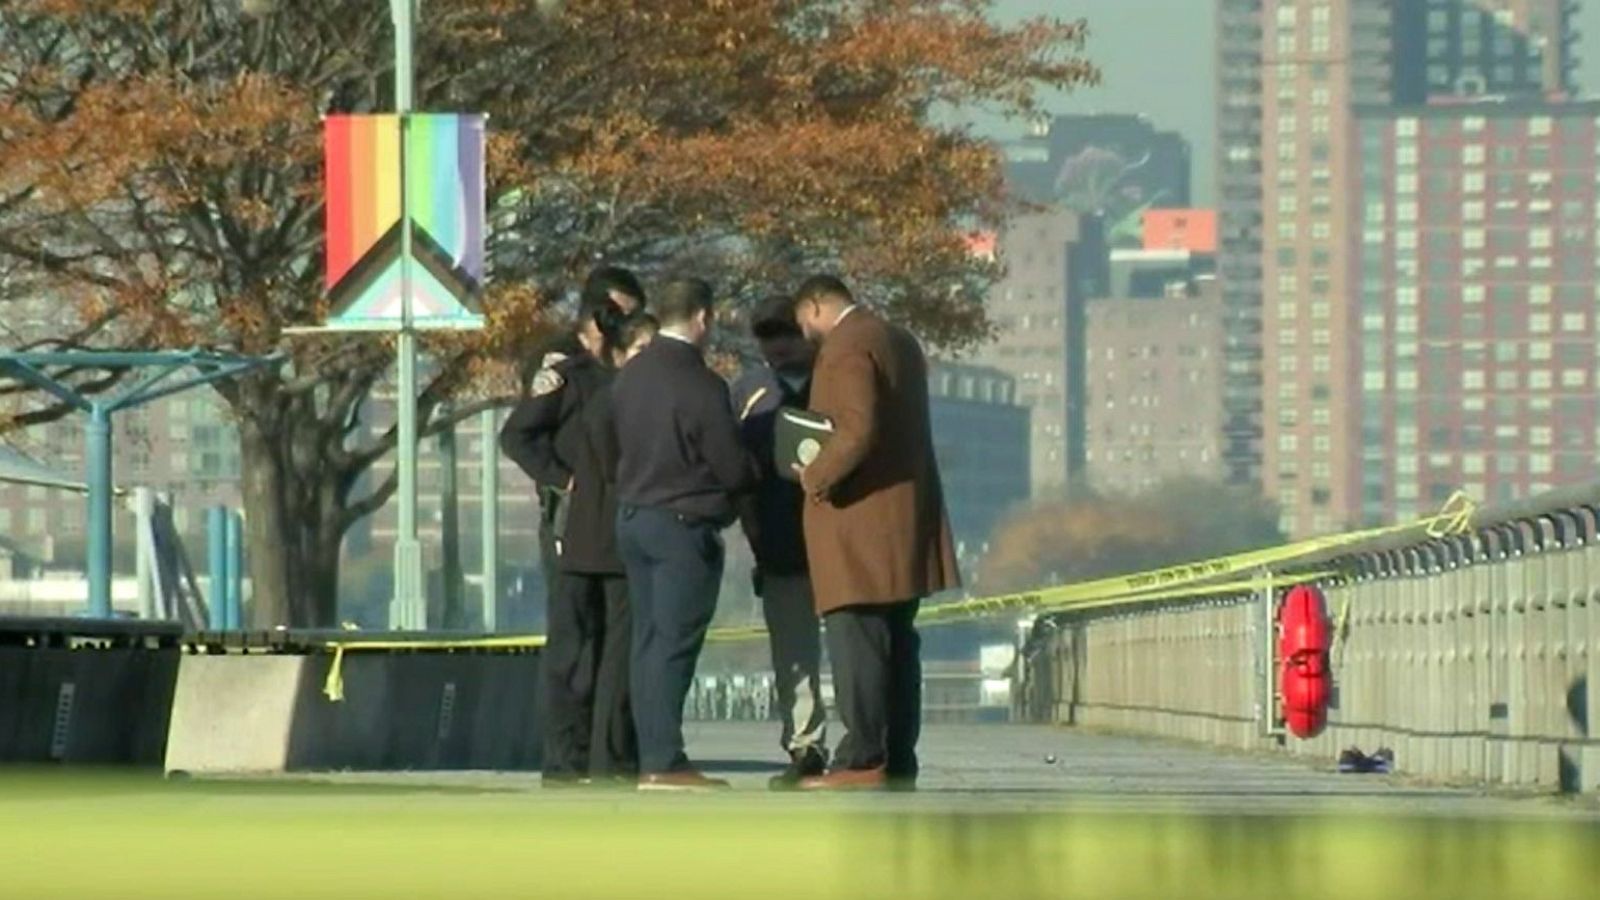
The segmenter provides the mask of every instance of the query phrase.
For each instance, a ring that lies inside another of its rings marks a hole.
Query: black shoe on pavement
[[[769,789],[776,791],[785,791],[798,790],[802,780],[819,776],[826,772],[828,759],[825,751],[815,746],[792,752],[789,766],[782,772],[769,779]]]
[[[1347,774],[1365,772],[1367,757],[1358,748],[1350,747],[1340,753],[1337,764],[1339,772]]]

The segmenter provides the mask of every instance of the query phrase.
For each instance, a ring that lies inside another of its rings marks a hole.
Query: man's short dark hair
[[[751,320],[751,330],[754,337],[759,340],[764,340],[803,336],[802,331],[796,320],[794,310],[795,300],[785,294],[768,298],[760,303],[754,310]]]
[[[809,301],[818,301],[831,299],[849,303],[854,303],[854,296],[843,280],[833,275],[822,274],[809,277],[801,285],[794,296],[794,305]]]
[[[709,316],[714,306],[714,291],[710,284],[698,278],[684,278],[670,281],[658,291],[655,313],[661,325],[667,327],[683,324],[692,320],[697,313],[706,312]]]
[[[590,273],[582,288],[580,302],[583,309],[594,310],[610,298],[614,292],[634,299],[642,310],[647,305],[645,291],[635,274],[626,268],[608,265],[597,268]]]
[[[621,323],[616,344],[618,349],[629,349],[639,342],[645,335],[655,335],[659,330],[659,323],[653,315],[643,312],[636,312]]]

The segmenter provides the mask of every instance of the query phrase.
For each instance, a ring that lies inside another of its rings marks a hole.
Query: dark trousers
[[[682,731],[683,708],[707,631],[713,617],[724,564],[724,549],[719,529],[713,524],[688,520],[665,510],[623,507],[618,520],[619,549],[626,567],[633,606],[632,678],[634,719],[639,741],[641,771],[650,775],[689,768]]]
[[[542,658],[545,693],[544,775],[551,776],[625,776],[638,771],[638,753],[631,712],[629,671],[631,634],[631,618],[626,580],[619,576],[559,573],[548,611],[547,643]]]
[[[843,608],[826,614],[826,634],[832,668],[835,703],[847,732],[834,753],[836,769],[868,769],[884,766],[891,778],[914,779],[919,771],[915,748],[920,734],[922,681],[919,638],[914,623],[920,604],[919,599],[892,605],[866,605]]]

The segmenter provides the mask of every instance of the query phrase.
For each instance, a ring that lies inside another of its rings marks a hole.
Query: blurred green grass
[[[736,898],[1308,898],[1591,898],[1600,895],[1600,826],[1576,819],[1457,819],[1386,816],[1211,816],[1078,811],[1067,803],[1053,812],[970,814],[921,803],[914,811],[873,812],[870,806],[750,793],[709,797],[650,797],[290,781],[177,781],[118,773],[11,770],[0,774],[0,897],[226,897],[365,898],[369,897]]]

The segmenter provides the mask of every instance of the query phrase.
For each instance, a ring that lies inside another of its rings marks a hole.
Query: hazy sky
[[[1064,18],[1087,18],[1092,32],[1086,54],[1103,70],[1102,86],[1050,98],[1048,109],[1058,112],[1124,112],[1145,114],[1161,127],[1176,129],[1188,137],[1195,150],[1196,201],[1209,204],[1213,185],[1213,18],[1216,0],[997,0],[1001,16],[1011,20],[1047,14]],[[1583,36],[1577,48],[1580,59],[1579,86],[1587,94],[1600,94],[1600,1],[1588,2],[1579,11],[1577,27]],[[1020,132],[1019,124],[981,122],[983,129],[1007,136]]]

